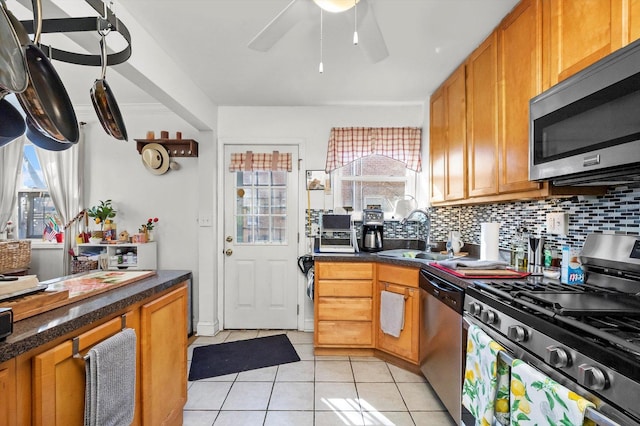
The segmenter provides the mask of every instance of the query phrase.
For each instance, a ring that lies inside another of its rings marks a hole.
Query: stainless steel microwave
[[[640,40],[615,52],[530,100],[529,178],[534,181],[549,180],[556,185],[610,185],[640,181]]]

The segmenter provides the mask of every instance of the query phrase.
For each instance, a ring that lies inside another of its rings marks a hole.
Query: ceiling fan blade
[[[248,47],[254,50],[265,52],[272,48],[280,39],[298,23],[308,17],[310,13],[310,7],[313,3],[306,0],[293,0],[272,20],[248,43]]]
[[[372,7],[369,1],[365,0],[360,0],[357,5],[358,11],[358,20],[357,24],[359,36],[359,44],[366,56],[372,63],[376,63],[388,57],[389,53],[382,33],[380,29]]]

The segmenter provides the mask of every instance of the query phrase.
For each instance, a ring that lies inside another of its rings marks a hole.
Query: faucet
[[[425,244],[425,250],[430,251],[434,246],[430,242],[430,214],[424,209],[418,208],[411,211],[405,218],[401,220],[400,224],[404,226],[407,222],[411,220],[414,215],[419,214],[423,215],[425,220],[426,233]]]

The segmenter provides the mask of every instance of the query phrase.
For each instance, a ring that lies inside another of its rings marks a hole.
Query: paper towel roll
[[[481,223],[481,245],[480,249],[481,255],[479,259],[495,261],[499,260],[499,235],[500,223]]]

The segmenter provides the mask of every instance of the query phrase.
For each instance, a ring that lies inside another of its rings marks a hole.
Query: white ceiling
[[[320,16],[319,9],[308,19],[301,21],[268,52],[257,52],[246,47],[249,41],[292,0],[129,0],[116,2],[115,11],[126,9],[120,16],[127,27],[126,14],[134,17],[136,30],[145,30],[166,55],[153,62],[153,74],[161,74],[170,60],[183,72],[181,78],[188,79],[216,105],[239,106],[296,106],[382,104],[387,105],[421,103],[490,32],[513,7],[518,0],[369,0],[387,45],[389,57],[372,65],[359,48],[351,43],[353,24],[342,16],[324,13],[324,74],[318,74]],[[100,73],[99,68],[73,65],[53,61],[75,106],[90,105],[89,89]],[[149,84],[142,89],[119,73],[121,65],[112,67],[107,72],[107,79],[120,105],[165,101]],[[58,16],[47,16],[47,2],[64,3],[73,16],[87,16],[87,7],[82,0],[45,0],[45,18]],[[7,0],[8,7],[21,19],[30,19],[29,11],[16,2],[25,0]],[[45,35],[44,41],[52,44],[84,50],[58,36]],[[133,58],[144,53],[148,47],[135,38],[135,33],[131,27]],[[96,39],[94,54],[98,52],[97,34]],[[354,16],[352,10],[344,13]]]

